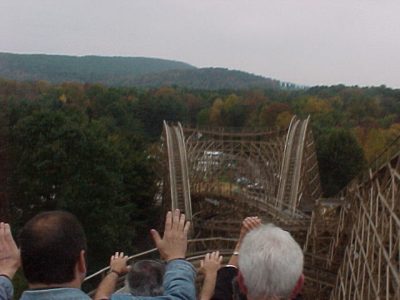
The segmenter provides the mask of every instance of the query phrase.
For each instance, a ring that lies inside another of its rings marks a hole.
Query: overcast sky
[[[222,67],[241,70],[285,81],[309,85],[343,83],[349,85],[384,85],[400,88],[400,0],[163,0],[0,0],[0,52],[120,56],[138,56],[162,58],[183,61],[198,67]]]

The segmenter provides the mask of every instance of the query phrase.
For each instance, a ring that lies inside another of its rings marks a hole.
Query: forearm
[[[199,299],[202,300],[207,300],[211,299],[214,293],[215,285],[216,283],[217,273],[215,272],[210,274],[206,274],[204,280],[200,295]]]
[[[184,299],[191,300],[196,299],[196,293],[194,281],[195,281],[196,272],[193,266],[188,262],[184,260],[179,259],[168,262],[166,268],[166,272],[164,276],[163,284],[164,288],[164,295],[163,299]]]
[[[234,249],[233,255],[230,258],[228,262],[228,265],[235,266],[237,267],[238,265],[238,257],[237,253],[239,252],[241,243],[241,240],[239,240],[236,245]]]
[[[111,295],[115,290],[118,279],[118,275],[114,272],[110,272],[101,282],[98,287],[96,293],[94,297],[94,300],[99,300],[108,299],[112,296]]]

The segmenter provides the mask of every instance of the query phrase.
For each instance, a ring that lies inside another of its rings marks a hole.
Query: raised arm
[[[164,295],[161,299],[184,299],[191,300],[196,298],[195,284],[194,284],[196,272],[192,264],[185,260],[187,248],[187,238],[190,226],[190,222],[185,220],[185,215],[180,213],[178,209],[173,212],[168,212],[166,218],[164,234],[162,239],[156,230],[151,230],[153,238],[162,258],[167,261],[166,272],[164,276],[163,287],[164,285]]]
[[[125,274],[129,271],[129,267],[127,265],[128,256],[125,256],[123,252],[116,252],[115,255],[111,256],[110,261],[110,272],[104,278],[99,285],[95,294],[94,299],[97,300],[109,299],[111,295],[115,290],[119,277]]]
[[[211,299],[214,293],[215,285],[216,283],[217,273],[221,265],[223,257],[219,255],[219,251],[215,251],[217,252],[207,253],[204,258],[201,262],[200,270],[198,270],[204,274],[204,280],[199,299],[202,300],[207,300]]]
[[[151,230],[152,237],[159,251],[161,256],[164,260],[168,262],[175,259],[183,259],[186,257],[187,245],[187,237],[190,226],[190,222],[185,220],[185,215],[180,213],[179,209],[176,209],[173,214],[170,210],[166,216],[165,226],[163,238],[161,238],[159,233],[154,229]]]
[[[186,222],[184,213],[182,215],[178,209],[173,212],[167,212],[164,233],[162,238],[156,230],[152,229],[151,232],[153,238],[162,258],[167,261],[166,270],[163,280],[164,295],[153,298],[154,299],[165,300],[192,300],[196,299],[196,293],[194,282],[196,273],[193,265],[185,260],[187,248],[187,237],[190,226],[190,222]],[[136,299],[136,297],[127,295],[113,294],[112,299],[124,300],[131,299]],[[140,297],[141,300],[148,299],[153,299],[150,297]]]
[[[12,299],[13,295],[13,288],[11,280],[20,266],[20,253],[12,236],[9,224],[1,222],[0,225],[0,299]]]
[[[241,225],[239,238],[234,250],[234,252],[229,261],[227,266],[220,269],[217,274],[216,285],[215,284],[214,294],[212,298],[214,300],[219,300],[232,299],[234,292],[232,281],[237,276],[238,272],[238,257],[240,249],[241,244],[246,234],[251,230],[257,227],[261,224],[260,218],[256,217],[248,217],[243,220]]]
[[[237,267],[238,265],[238,256],[240,249],[241,244],[246,234],[251,230],[261,225],[261,220],[258,216],[255,216],[251,217],[246,217],[243,221],[241,226],[239,238],[234,250],[233,254],[230,259],[227,265],[231,265]]]

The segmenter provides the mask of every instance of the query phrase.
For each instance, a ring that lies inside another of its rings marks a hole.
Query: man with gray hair
[[[129,292],[134,296],[162,296],[164,291],[163,286],[163,280],[165,272],[165,264],[160,261],[154,260],[139,260],[132,265],[130,270],[126,276],[126,281],[125,285],[129,288]]]
[[[297,295],[301,288],[304,280],[303,274],[303,266],[304,258],[302,250],[298,244],[288,232],[271,224],[260,226],[247,233],[240,248],[239,261],[239,272],[238,279],[241,290],[247,295],[247,299],[253,300],[292,299]]]

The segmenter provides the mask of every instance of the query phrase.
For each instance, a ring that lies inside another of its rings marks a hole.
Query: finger
[[[258,219],[252,219],[250,223],[249,224],[250,228],[253,229],[257,227],[261,224],[261,221]]]
[[[185,224],[183,232],[184,232],[185,237],[187,237],[190,227],[191,224],[190,221],[187,221]]]
[[[218,259],[219,263],[222,263],[223,259],[223,256],[222,255],[218,257],[220,258]]]
[[[10,225],[8,223],[4,223],[6,224],[3,224],[4,232],[5,239],[9,246],[15,248],[16,248],[16,245],[14,240],[12,236]]]
[[[170,231],[172,228],[172,212],[170,211],[168,211],[166,216],[165,227],[164,232]]]
[[[0,239],[2,240],[4,239],[5,231],[5,225],[2,221],[0,224]]]
[[[203,268],[204,266],[204,260],[201,260],[200,263],[200,268]]]
[[[4,224],[2,221],[0,224],[0,249],[4,249],[5,245],[4,234]]]
[[[153,239],[155,243],[157,248],[158,248],[161,241],[162,241],[160,236],[158,232],[154,229],[153,229],[150,231]]]
[[[216,251],[214,257],[216,259],[220,256],[220,252],[218,251]]]
[[[246,224],[247,227],[252,228],[253,227],[255,223],[254,224],[254,220],[249,220]]]
[[[254,225],[252,224],[256,224],[260,222],[260,219],[258,217],[254,217],[249,220],[249,224]]]
[[[246,217],[243,222],[246,223],[250,222],[254,217]]]
[[[214,250],[213,252],[210,253],[210,259],[214,260],[215,254]]]
[[[184,230],[185,222],[185,214],[181,214],[179,221],[179,229],[178,227],[179,231],[180,231]]]
[[[246,230],[250,229],[251,225],[251,221],[249,220],[247,220],[243,222],[243,228],[247,229]]]
[[[120,252],[120,257],[123,258],[124,256],[124,252]]]
[[[132,265],[131,267],[130,265],[126,267],[128,273],[129,272],[132,270]]]
[[[247,224],[251,222],[252,218],[249,217],[247,218],[243,221],[243,224]]]
[[[181,210],[177,209],[174,211],[172,223],[172,229],[174,230],[178,230],[179,223],[180,219],[180,211]]]

